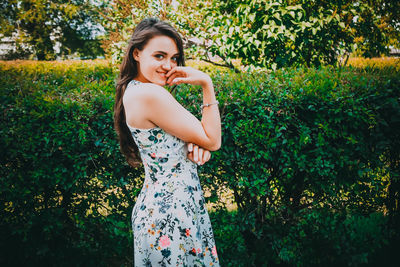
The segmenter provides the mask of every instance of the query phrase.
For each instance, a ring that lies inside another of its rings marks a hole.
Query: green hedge
[[[223,127],[223,143],[221,149],[213,154],[212,160],[200,169],[203,188],[212,193],[206,198],[216,206],[210,213],[222,266],[391,266],[399,258],[395,246],[399,243],[400,139],[400,74],[386,70],[345,68],[341,70],[322,68],[282,70],[270,73],[231,73],[211,70],[220,103]],[[130,168],[119,151],[112,120],[115,72],[106,62],[0,63],[1,105],[1,165],[0,176],[1,250],[0,265],[5,266],[95,266],[128,266],[132,264],[132,240],[130,220],[131,211],[143,181],[143,170]],[[175,91],[177,99],[198,116],[201,97],[199,88],[182,85]],[[232,194],[237,210],[226,210],[226,200],[221,197],[223,190]]]

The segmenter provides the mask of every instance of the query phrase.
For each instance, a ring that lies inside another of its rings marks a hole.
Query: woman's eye
[[[178,61],[178,57],[172,57],[172,59],[171,57],[172,61],[177,62]]]
[[[159,54],[154,56],[158,59],[162,59],[165,57],[163,55]]]

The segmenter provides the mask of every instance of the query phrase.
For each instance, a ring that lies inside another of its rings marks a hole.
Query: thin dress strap
[[[126,88],[127,88],[132,84],[133,85],[137,85],[141,83],[142,82],[132,79],[128,84]]]

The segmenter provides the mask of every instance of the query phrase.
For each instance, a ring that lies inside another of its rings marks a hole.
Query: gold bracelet
[[[204,107],[208,107],[212,105],[219,104],[219,103],[217,100],[216,102],[204,104],[201,105],[201,109],[202,111]]]

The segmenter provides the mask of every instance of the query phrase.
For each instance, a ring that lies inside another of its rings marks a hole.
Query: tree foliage
[[[157,17],[163,20],[169,21],[181,34],[187,44],[191,43],[189,38],[195,36],[193,31],[199,26],[204,32],[208,29],[203,25],[204,10],[211,8],[210,3],[204,0],[196,1],[184,0],[174,1],[168,0],[164,1],[152,0],[148,1],[138,0],[129,0],[125,1],[115,0],[104,2],[105,8],[100,12],[103,19],[103,25],[106,30],[107,37],[103,41],[103,48],[108,56],[115,63],[119,63],[124,53],[127,42],[137,24],[143,19],[147,17]]]
[[[222,2],[207,16],[215,18],[210,28],[212,33],[212,43],[208,49],[211,53],[227,59],[241,58],[242,64],[261,67],[276,68],[298,65],[311,65],[332,64],[336,62],[339,55],[351,50],[351,40],[344,19],[351,14],[349,10],[340,14],[335,9],[318,6],[295,4],[282,0],[272,2],[248,0],[250,1],[232,1]]]
[[[116,62],[120,59],[125,44],[135,25],[144,17],[155,16],[170,21],[182,34],[186,41],[188,55],[215,63],[218,57],[224,66],[234,67],[233,60],[240,60],[240,64],[246,67],[278,68],[297,65],[316,66],[327,64],[333,65],[339,63],[353,51],[357,51],[364,56],[375,56],[387,52],[389,41],[398,36],[398,15],[399,3],[391,0],[372,1],[338,0],[334,1],[318,0],[235,0],[219,1],[209,0],[187,1],[110,1],[105,23],[111,38],[103,45]]]
[[[76,53],[81,56],[94,57],[102,53],[99,40],[95,36],[97,30],[98,16],[97,7],[87,0],[76,0],[72,1],[54,0],[50,1],[34,0],[11,0],[0,3],[0,23],[1,27],[0,34],[0,38],[10,37],[15,40],[15,48],[8,57],[13,58],[23,57],[29,55],[33,55],[40,60],[49,60],[54,59],[58,56],[64,56]],[[58,52],[55,51],[55,47],[58,42],[60,47]]]
[[[378,0],[376,1],[361,1],[360,10],[360,14],[357,19],[358,26],[356,34],[356,42],[358,46],[358,54],[367,57],[375,57],[388,52],[388,47],[391,46],[395,48],[400,48],[400,1],[394,0]]]

